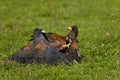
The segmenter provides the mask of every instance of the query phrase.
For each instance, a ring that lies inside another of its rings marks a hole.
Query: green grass
[[[0,79],[3,80],[119,80],[120,78],[120,0],[59,0],[6,0],[2,0],[0,3]],[[31,34],[32,34],[33,29],[37,27],[46,29],[44,30],[48,32],[53,32],[64,35],[68,32],[67,27],[73,25],[73,24],[77,24],[79,28],[79,34],[78,39],[80,42],[80,49],[79,51],[84,57],[81,62],[82,63],[75,64],[71,66],[63,65],[61,64],[57,66],[51,66],[36,64],[21,64],[11,61],[7,60],[7,57],[11,54],[15,53],[18,50],[23,46],[27,44]]]

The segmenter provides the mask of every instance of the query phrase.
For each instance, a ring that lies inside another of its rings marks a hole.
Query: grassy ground
[[[120,78],[120,0],[2,0],[0,3],[0,80],[119,80]],[[37,27],[46,29],[45,30],[45,31],[50,32],[55,32],[63,35],[67,33],[68,32],[67,27],[72,25],[76,23],[79,27],[79,34],[78,39],[80,42],[80,46],[81,46],[79,51],[84,57],[81,63],[75,64],[72,66],[63,65],[53,66],[49,66],[37,64],[27,64],[25,65],[14,62],[7,60],[7,58],[10,54],[14,53],[20,48],[24,45],[27,44],[31,34],[32,34],[33,29]]]

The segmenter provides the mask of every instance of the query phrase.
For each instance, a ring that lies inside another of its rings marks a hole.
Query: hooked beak
[[[45,33],[45,31],[43,29],[41,32]]]
[[[70,30],[72,30],[72,28],[70,27],[67,28]]]

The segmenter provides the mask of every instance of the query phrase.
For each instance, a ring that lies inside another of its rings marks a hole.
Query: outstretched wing
[[[66,58],[64,54],[60,52],[56,49],[51,47],[48,47],[47,49],[42,52],[42,54],[39,52],[37,53],[34,59],[35,61],[36,62],[44,64],[57,65],[57,64],[62,62],[68,64],[70,64],[69,60]]]
[[[34,59],[31,49],[31,45],[27,45],[22,48],[17,52],[9,56],[9,59],[12,60],[22,63],[32,63],[33,61],[33,57]]]
[[[71,64],[70,63],[63,53],[59,52],[58,50],[51,46],[50,45],[48,41],[46,40],[44,36],[41,32],[41,30],[37,28],[37,29],[34,30],[33,35],[33,42],[29,45],[25,46],[16,53],[11,55],[9,58],[9,59],[14,60],[21,63],[30,63],[35,62],[45,64],[52,64],[50,65],[55,64],[55,65],[58,64],[59,62],[63,62],[67,64]]]

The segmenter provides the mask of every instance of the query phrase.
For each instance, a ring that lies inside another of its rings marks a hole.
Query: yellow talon
[[[66,45],[62,45],[63,48],[67,48],[65,47],[69,48],[72,42],[71,38],[70,40],[69,38],[69,43]]]

